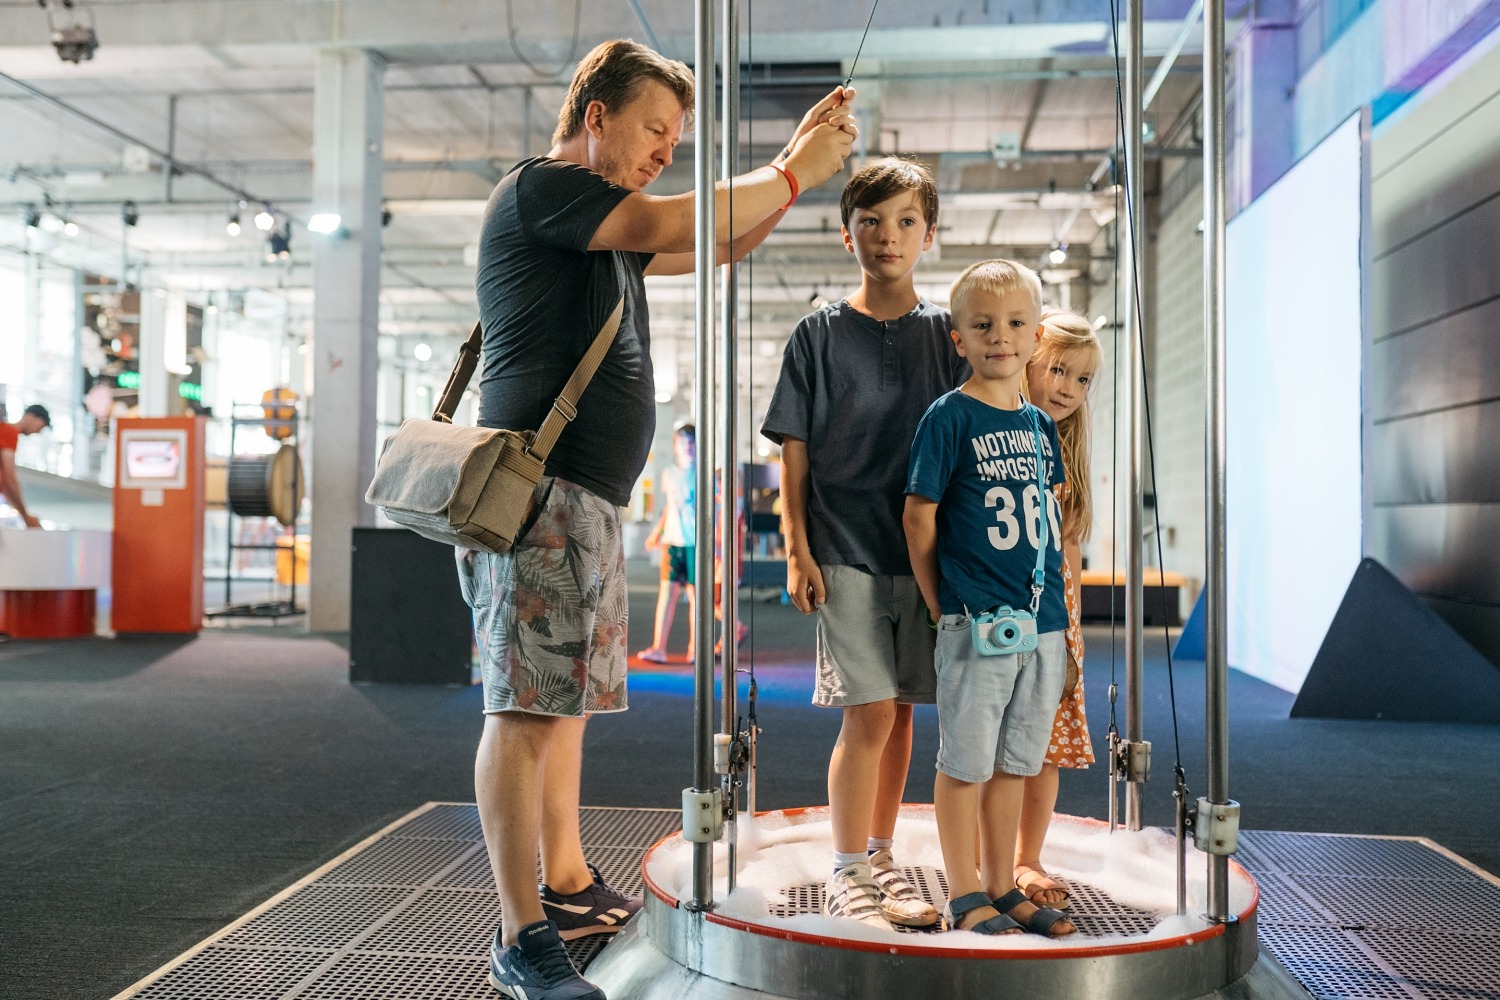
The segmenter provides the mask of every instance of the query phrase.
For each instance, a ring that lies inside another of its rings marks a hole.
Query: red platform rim
[[[777,939],[851,951],[918,957],[1005,960],[1032,960],[1093,958],[1164,951],[1196,944],[1224,935],[1227,931],[1227,925],[1216,925],[1194,933],[1121,944],[1082,946],[1061,944],[1046,948],[975,949],[936,945],[895,944],[821,935],[765,925],[708,911],[703,915],[707,921],[731,929]],[[642,880],[647,889],[660,900],[673,908],[679,908],[682,902],[664,890],[649,876],[647,865],[653,854],[669,841],[682,840],[679,832],[662,838],[649,848],[642,860]],[[1242,922],[1258,909],[1259,887],[1250,874],[1231,858],[1230,863],[1251,885],[1253,893],[1250,903],[1236,918]],[[757,816],[775,815],[795,816],[828,811],[826,805],[757,812]],[[1086,817],[1068,817],[1069,821],[1088,826],[1105,827],[1105,822]],[[900,810],[932,811],[932,804],[903,804]]]

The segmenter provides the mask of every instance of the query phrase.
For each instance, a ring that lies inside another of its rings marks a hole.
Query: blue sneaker
[[[565,951],[556,926],[548,919],[522,927],[516,946],[502,947],[498,928],[491,946],[489,966],[489,983],[501,993],[516,1000],[606,1000],[605,994],[580,976]]]
[[[632,915],[641,909],[642,901],[638,898],[628,898],[605,882],[599,870],[590,863],[588,867],[594,879],[592,884],[575,894],[562,895],[545,885],[540,886],[539,894],[544,910],[557,926],[561,939],[570,940],[591,935],[618,932]]]

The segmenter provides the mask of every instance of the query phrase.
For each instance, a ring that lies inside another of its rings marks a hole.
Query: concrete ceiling
[[[383,187],[393,218],[383,234],[382,330],[435,336],[465,333],[473,315],[473,246],[485,198],[511,162],[545,150],[571,65],[596,42],[623,35],[651,42],[668,55],[690,61],[694,5],[686,0],[506,0],[484,4],[455,0],[79,0],[69,9],[59,0],[0,0],[0,253],[40,253],[45,260],[186,291],[191,295],[269,288],[289,303],[288,326],[310,324],[311,234],[294,226],[292,263],[266,264],[262,235],[248,221],[261,202],[305,223],[312,185],[314,63],[322,49],[360,46],[387,58]],[[1114,215],[1108,177],[1088,188],[1115,135],[1116,84],[1108,0],[889,0],[879,6],[855,71],[864,128],[863,157],[892,152],[921,157],[936,169],[944,193],[939,245],[918,275],[939,298],[958,269],[983,256],[1012,253],[1036,262],[1056,239],[1084,247]],[[781,146],[801,108],[848,73],[869,8],[845,0],[741,0],[741,57],[756,64],[757,85],[742,92],[742,163],[762,162]],[[837,182],[805,197],[756,256],[752,293],[757,327],[774,341],[817,295],[840,295],[857,277],[838,240]],[[1196,95],[1199,34],[1195,28],[1147,116],[1165,134]],[[652,283],[656,337],[690,340],[691,282]],[[1146,2],[1147,71],[1176,38],[1191,0]],[[100,46],[91,61],[63,62],[48,39],[50,28],[92,26]],[[77,237],[24,228],[25,212],[49,207],[81,228]],[[691,134],[653,194],[691,188]],[[1000,165],[990,152],[996,134],[1018,136],[1022,154]],[[238,237],[224,228],[243,195],[249,203]],[[133,200],[140,221],[126,228],[120,206]],[[774,347],[759,363],[774,368],[780,357]]]

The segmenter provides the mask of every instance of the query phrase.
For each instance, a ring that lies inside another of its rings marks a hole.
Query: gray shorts
[[[940,743],[936,767],[945,774],[964,782],[985,782],[996,772],[1027,777],[1039,773],[1047,752],[1053,722],[1066,678],[1066,632],[1059,630],[1039,635],[1036,649],[1030,653],[999,656],[979,655],[973,647],[969,617],[965,615],[943,615],[939,624],[936,653],[937,695]]]
[[[817,609],[815,706],[835,707],[866,704],[895,698],[902,703],[932,703],[936,697],[936,677],[934,671],[934,631],[925,623],[923,598],[913,576],[875,575],[859,568],[840,565],[822,565],[827,601]]]
[[[457,548],[458,571],[463,596],[472,609],[483,680],[485,714],[510,711],[573,717],[626,709],[627,588],[618,508],[583,487],[562,479],[545,476],[535,490],[516,545],[501,554]]]

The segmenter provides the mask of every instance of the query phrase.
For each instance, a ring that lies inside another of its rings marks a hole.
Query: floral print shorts
[[[556,477],[544,477],[536,488],[517,543],[508,552],[496,554],[459,548],[457,554],[461,590],[473,613],[483,681],[485,714],[512,711],[571,717],[626,709],[627,629],[627,591],[619,509],[583,487]]]

